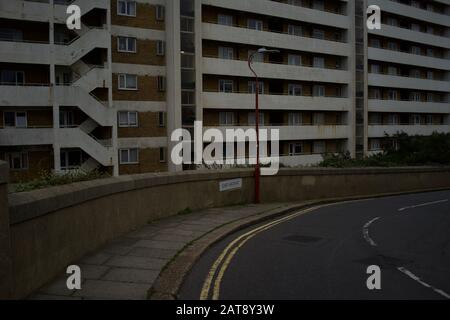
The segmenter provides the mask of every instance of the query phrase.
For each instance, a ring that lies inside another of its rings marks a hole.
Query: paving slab
[[[200,238],[221,226],[240,219],[244,219],[269,210],[281,207],[279,204],[253,206],[255,205],[207,209],[189,214],[180,215],[153,222],[124,236],[118,238],[96,251],[71,264],[80,265],[82,280],[82,289],[77,291],[73,290],[68,290],[66,285],[67,275],[63,273],[56,279],[35,292],[29,299],[46,299],[50,300],[75,299],[146,299],[148,291],[152,286],[167,263],[176,256],[179,252],[193,241]]]

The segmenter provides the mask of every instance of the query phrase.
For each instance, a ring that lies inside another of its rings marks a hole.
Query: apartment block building
[[[203,121],[204,128],[250,128],[258,121],[263,127],[280,129],[280,161],[285,166],[309,165],[321,161],[323,154],[349,151],[355,157],[380,151],[387,142],[385,135],[400,132],[428,135],[434,132],[450,132],[450,1],[408,1],[374,0],[370,1],[286,0],[0,0],[0,158],[10,163],[12,181],[32,179],[42,171],[92,170],[101,169],[114,175],[183,170],[193,167],[173,165],[169,156],[175,143],[170,141],[171,132],[179,127],[193,131],[194,121]],[[263,47],[279,51],[255,56],[254,67],[260,78],[260,118],[255,120],[255,80],[247,65],[248,56]],[[382,8],[382,30],[366,30],[366,7],[372,3]],[[81,8],[81,29],[69,30],[66,25],[67,7],[73,3]]]

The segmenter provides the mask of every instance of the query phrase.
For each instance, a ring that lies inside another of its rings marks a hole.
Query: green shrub
[[[69,184],[71,183],[85,181],[99,179],[109,177],[107,173],[96,170],[88,172],[76,171],[66,173],[62,174],[55,174],[45,170],[40,172],[39,178],[26,182],[22,182],[18,183],[15,187],[15,192],[24,192],[48,187],[53,186]]]

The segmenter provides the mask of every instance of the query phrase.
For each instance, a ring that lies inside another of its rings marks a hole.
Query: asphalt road
[[[266,222],[231,235],[208,250],[196,264],[187,277],[180,291],[180,299],[197,300],[201,298],[225,300],[284,299],[291,300],[316,299],[450,299],[450,191],[443,191],[382,198],[335,204],[318,208],[270,225]],[[366,283],[368,278],[367,267],[377,265],[381,270],[381,290],[368,290]]]

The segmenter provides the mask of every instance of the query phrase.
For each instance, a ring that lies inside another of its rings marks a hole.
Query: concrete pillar
[[[12,297],[12,287],[13,283],[11,254],[10,231],[9,215],[7,193],[8,168],[6,163],[0,161],[0,300],[8,299]]]

